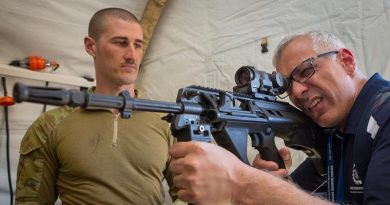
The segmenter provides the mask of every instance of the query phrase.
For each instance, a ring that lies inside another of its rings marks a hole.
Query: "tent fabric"
[[[144,49],[143,47],[144,52],[146,51],[153,34],[154,31],[166,3],[166,0],[149,0],[144,10],[142,17],[140,21],[144,35]]]
[[[320,0],[316,1],[306,0],[261,0],[215,0],[211,1],[203,0],[181,0],[179,1],[167,1],[154,32],[142,65],[137,87],[143,91],[143,96],[150,99],[169,101],[175,101],[177,89],[193,84],[229,90],[234,86],[234,75],[236,70],[243,65],[253,65],[262,70],[269,72],[273,71],[272,54],[277,44],[284,36],[306,30],[330,30],[341,38],[354,52],[357,58],[357,63],[364,73],[370,76],[377,71],[386,78],[390,79],[390,43],[387,38],[390,34],[390,1],[382,0]],[[60,63],[60,68],[54,73],[79,77],[84,76],[94,77],[92,58],[86,54],[83,45],[83,38],[87,32],[87,24],[92,14],[97,10],[108,7],[125,7],[141,19],[147,0],[118,0],[114,1],[96,0],[70,1],[46,0],[24,1],[0,0],[0,76],[1,74],[1,65],[7,64],[12,60],[23,58],[29,55],[37,55],[56,60]],[[11,167],[13,184],[15,189],[16,172],[19,146],[22,136],[33,120],[37,118],[42,111],[42,105],[27,103],[22,103],[9,107],[11,142]],[[3,112],[0,117],[0,204],[9,203],[6,167],[6,149],[5,122]],[[23,82],[27,84],[44,86],[45,82],[8,77],[7,81],[8,93],[12,92],[12,87],[15,82]],[[268,37],[268,53],[262,53],[260,44],[263,37]],[[51,82],[49,86],[69,87],[70,86]],[[297,163],[300,157],[295,157]],[[0,88],[0,95],[4,92]]]

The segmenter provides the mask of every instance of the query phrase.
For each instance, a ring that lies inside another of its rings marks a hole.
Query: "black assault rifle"
[[[245,163],[249,164],[247,156],[247,136],[251,136],[252,146],[259,151],[263,159],[276,161],[281,169],[285,167],[274,141],[275,136],[282,138],[287,146],[291,148],[304,151],[313,161],[320,175],[325,173],[322,165],[323,153],[322,146],[317,146],[323,138],[322,130],[300,111],[286,102],[277,101],[277,97],[287,89],[287,83],[281,75],[275,72],[271,74],[257,70],[251,66],[243,66],[236,72],[235,77],[236,85],[233,92],[197,86],[190,86],[180,89],[177,96],[176,103],[132,98],[126,90],[118,96],[108,96],[85,91],[67,90],[60,88],[36,87],[29,87],[19,83],[15,85],[13,93],[17,102],[25,101],[53,105],[81,106],[83,108],[112,108],[120,110],[122,118],[130,118],[132,110],[170,113],[162,118],[171,124],[171,131],[178,141],[188,141],[192,140],[210,142],[213,137],[217,144],[230,151]]]

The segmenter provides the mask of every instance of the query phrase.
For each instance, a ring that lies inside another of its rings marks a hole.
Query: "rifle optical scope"
[[[266,72],[257,70],[254,66],[243,66],[236,71],[235,76],[235,81],[237,85],[233,87],[233,91],[245,94],[253,95],[257,93],[264,92],[268,93],[270,95],[277,96],[282,94],[288,89],[288,84],[287,80],[282,77],[280,73],[275,72],[275,71],[270,74]]]

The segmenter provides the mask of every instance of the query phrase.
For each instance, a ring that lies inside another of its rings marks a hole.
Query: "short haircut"
[[[96,12],[92,17],[89,23],[88,31],[88,35],[95,40],[98,40],[100,36],[104,31],[105,27],[105,22],[108,17],[118,18],[127,21],[134,22],[140,24],[140,23],[136,16],[130,12],[124,9],[120,8],[106,8]]]
[[[273,64],[276,68],[276,63],[279,59],[282,52],[287,45],[292,41],[297,38],[302,37],[309,37],[311,40],[313,44],[313,48],[315,52],[319,53],[326,52],[333,50],[338,50],[342,48],[345,48],[345,44],[338,38],[333,34],[327,31],[310,31],[302,33],[301,33],[284,38],[279,44],[276,49],[273,58]]]

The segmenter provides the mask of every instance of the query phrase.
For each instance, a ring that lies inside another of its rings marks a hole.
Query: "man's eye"
[[[314,70],[312,66],[309,67],[304,69],[303,69],[300,75],[301,75],[302,78],[305,78],[311,76]]]
[[[312,65],[310,61],[308,60],[307,60],[303,62],[299,65],[300,70],[302,70],[312,67]]]
[[[126,41],[117,41],[114,43],[123,47],[127,46],[128,44],[128,42]]]
[[[143,44],[139,43],[137,43],[133,46],[136,48],[142,48],[143,46]]]

